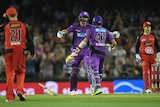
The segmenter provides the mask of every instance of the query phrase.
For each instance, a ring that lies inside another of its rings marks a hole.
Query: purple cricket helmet
[[[88,12],[84,11],[82,11],[81,13],[80,11],[79,17],[88,17],[89,18],[90,17]]]
[[[99,15],[96,16],[95,15],[92,21],[92,24],[95,25],[103,25],[103,20],[101,16]]]
[[[79,21],[88,22],[90,17],[88,12],[84,11],[80,12],[78,17]]]

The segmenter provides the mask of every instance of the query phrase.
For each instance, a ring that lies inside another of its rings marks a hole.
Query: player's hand
[[[160,53],[159,51],[156,55],[156,62],[159,63],[160,63]]]
[[[62,31],[58,31],[57,33],[57,37],[59,38],[63,38],[62,37],[64,34],[64,32]]]
[[[65,62],[66,60],[66,64],[72,61],[74,61],[74,58],[79,55],[77,54],[82,50],[80,49],[82,48],[78,47],[66,58]]]
[[[79,55],[78,54],[74,52],[72,53],[67,57],[65,61],[67,65],[69,62],[73,62],[75,57]]]
[[[113,45],[109,43],[107,43],[106,46],[108,50],[108,52],[109,52],[115,49],[115,47],[113,47]]]
[[[119,38],[120,36],[120,32],[119,31],[116,31],[112,32],[112,34],[115,38]]]
[[[139,54],[137,54],[135,55],[136,59],[136,62],[141,62],[142,59],[141,58]]]

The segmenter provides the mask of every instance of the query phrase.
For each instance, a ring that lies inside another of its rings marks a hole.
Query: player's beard
[[[88,22],[84,21],[81,21],[80,24],[82,27],[86,26]]]

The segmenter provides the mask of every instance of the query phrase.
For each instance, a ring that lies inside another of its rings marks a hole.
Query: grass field
[[[59,95],[55,96],[43,95],[27,95],[26,97],[26,101],[23,102],[19,101],[18,97],[16,97],[16,101],[7,103],[5,101],[5,96],[0,96],[0,107],[160,107],[160,94],[105,94],[96,96],[86,95],[82,94],[84,95],[69,96],[71,95]]]

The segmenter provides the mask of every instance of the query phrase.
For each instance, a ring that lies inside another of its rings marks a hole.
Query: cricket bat
[[[47,87],[46,88],[43,84],[39,83],[39,87],[40,85],[49,95],[54,96],[56,95],[56,93]]]

